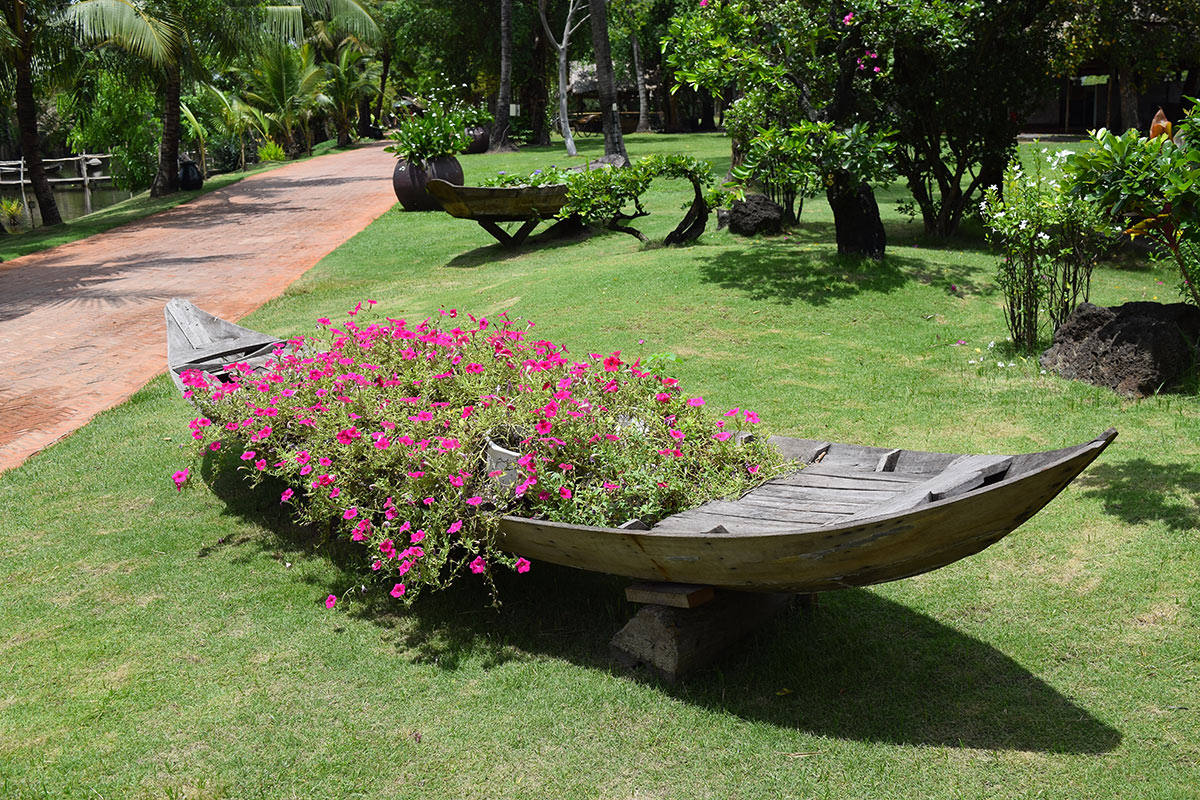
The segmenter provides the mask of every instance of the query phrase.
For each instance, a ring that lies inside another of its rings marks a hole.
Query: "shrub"
[[[22,201],[16,198],[0,198],[0,224],[10,233],[16,233],[26,229],[28,217],[26,209]]]
[[[189,425],[201,451],[240,447],[242,468],[255,485],[270,474],[288,484],[280,501],[293,504],[301,521],[325,523],[333,535],[360,544],[365,575],[374,575],[397,596],[411,599],[423,589],[443,586],[464,572],[488,574],[497,565],[526,570],[529,563],[500,552],[497,545],[498,518],[506,513],[578,524],[616,526],[637,517],[647,524],[710,499],[740,494],[782,471],[786,463],[761,437],[740,443],[737,427],[757,428],[757,415],[734,408],[719,416],[709,413],[702,397],[687,397],[673,379],[656,376],[617,352],[572,358],[565,347],[528,336],[531,330],[505,318],[459,320],[456,311],[445,312],[447,328],[395,319],[360,325],[361,303],[342,326],[322,318],[320,336],[289,340],[261,372],[240,364],[229,367],[229,382],[216,382],[196,370],[183,374],[184,384],[201,413]],[[489,439],[516,451],[510,465],[487,464],[484,453]],[[174,478],[181,487],[190,470],[180,470]]]
[[[1004,296],[1007,321],[1012,340],[1018,349],[1027,353],[1037,349],[1043,312],[1056,329],[1081,301],[1089,299],[1091,274],[1097,261],[1111,247],[1116,233],[1097,206],[1073,192],[1058,179],[1058,168],[1070,154],[1067,150],[1047,157],[1036,157],[1027,173],[1016,159],[1005,170],[1003,194],[998,186],[987,188],[981,209],[989,243],[1002,253],[996,279]]]
[[[1157,245],[1162,255],[1174,261],[1181,277],[1180,292],[1187,299],[1200,306],[1200,260],[1196,256],[1200,243],[1200,146],[1200,117],[1197,113],[1198,101],[1191,99],[1192,105],[1181,125],[1181,135],[1172,140],[1166,133],[1155,137],[1141,137],[1132,129],[1121,135],[1102,129],[1092,134],[1093,147],[1073,155],[1069,162],[1075,193],[1099,204],[1115,220],[1120,220],[1131,237],[1146,236]]]
[[[267,140],[257,147],[257,157],[260,162],[275,161],[283,161],[287,160],[287,156],[283,148],[277,143],[271,140]]]

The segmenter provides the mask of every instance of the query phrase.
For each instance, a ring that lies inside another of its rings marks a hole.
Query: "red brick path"
[[[281,293],[285,287],[394,204],[390,178],[394,161],[378,144],[285,166],[249,178],[178,207],[83,240],[0,264],[0,472],[9,469],[128,397],[166,367],[163,306],[170,297],[184,297],[216,315],[235,321]]]

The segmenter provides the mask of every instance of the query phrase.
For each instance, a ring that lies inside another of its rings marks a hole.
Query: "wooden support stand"
[[[736,642],[757,629],[777,613],[788,606],[794,595],[783,593],[753,593],[719,590],[706,586],[645,582],[632,585],[626,591],[627,600],[645,604],[631,620],[610,641],[611,652],[617,662],[629,667],[645,664],[670,683],[710,663]]]

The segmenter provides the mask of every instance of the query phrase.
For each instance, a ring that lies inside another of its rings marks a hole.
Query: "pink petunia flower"
[[[344,511],[343,515],[343,519],[349,520],[354,518],[358,516],[358,511],[357,507],[350,507]]]
[[[393,598],[398,598],[404,595],[406,590],[405,584],[401,583],[397,583],[393,588],[390,593]]]
[[[187,482],[190,472],[188,468],[177,471],[172,475],[172,479],[178,491],[182,490],[183,485]]]
[[[472,573],[479,574],[483,573],[486,569],[486,561],[482,556],[478,556],[470,563],[469,567]]]
[[[290,488],[283,490],[281,497],[281,503],[287,502],[294,494],[294,491]]]
[[[325,605],[327,609],[333,609],[337,602],[337,597],[332,594],[327,596],[325,601]]]
[[[564,499],[572,499],[572,493],[570,489],[564,486],[565,487],[560,487],[559,494]]]
[[[530,569],[531,565],[529,561],[523,557],[519,557],[515,564],[516,571],[519,573],[527,573]]]
[[[463,524],[461,518],[452,523],[447,530],[447,534],[452,534],[456,533],[461,529]]]

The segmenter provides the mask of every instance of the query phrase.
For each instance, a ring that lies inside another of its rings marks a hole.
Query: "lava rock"
[[[1148,302],[1135,302],[1116,307],[1102,307],[1086,303],[1079,305],[1055,333],[1052,345],[1039,359],[1042,366],[1067,378],[1108,387],[1125,396],[1142,397],[1175,387],[1197,364],[1197,353],[1200,346],[1200,308],[1187,304],[1164,304]]]
[[[744,236],[754,236],[760,234],[778,234],[783,231],[784,219],[784,208],[763,195],[750,194],[743,200],[733,201],[728,216],[728,225],[731,232]]]

